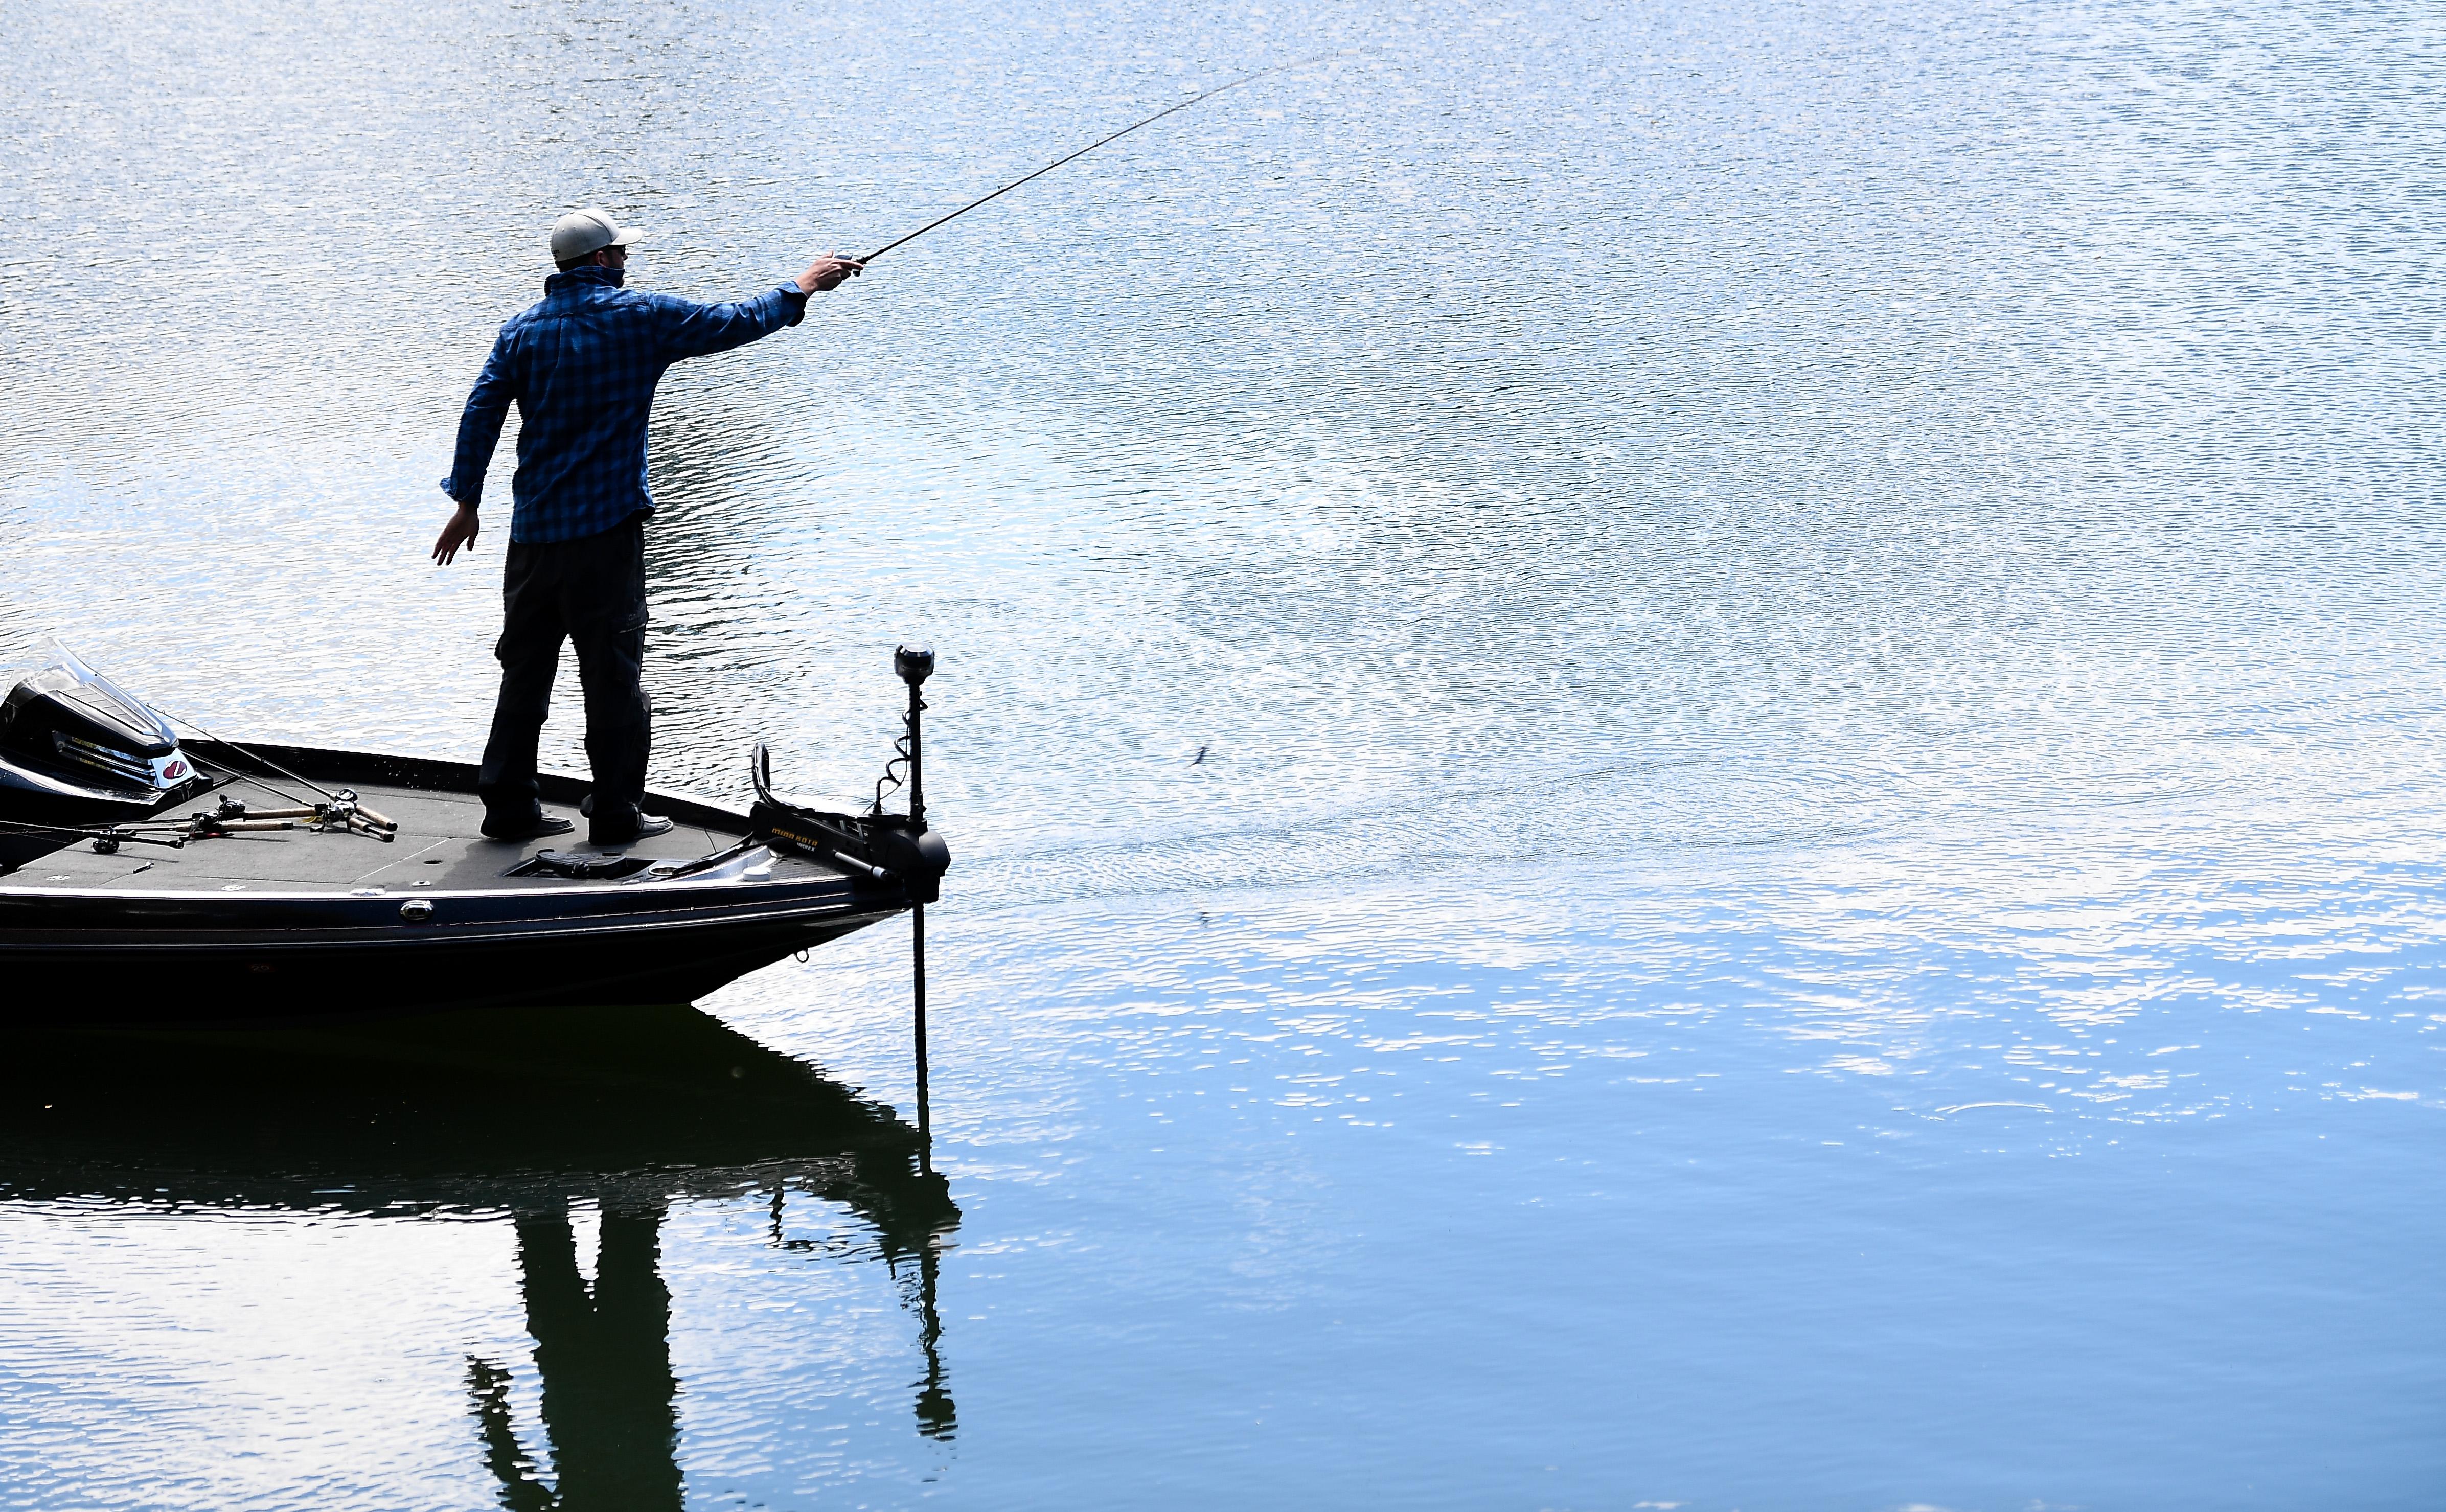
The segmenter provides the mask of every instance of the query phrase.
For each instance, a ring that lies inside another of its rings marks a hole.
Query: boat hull
[[[357,1015],[440,1007],[621,1006],[689,1003],[753,971],[886,918],[895,910],[761,908],[725,917],[640,920],[603,919],[492,929],[264,929],[237,919],[219,929],[147,928],[122,919],[103,929],[35,917],[0,901],[0,966],[10,985],[0,998],[0,1023],[78,1028],[135,1024],[225,1023]]]

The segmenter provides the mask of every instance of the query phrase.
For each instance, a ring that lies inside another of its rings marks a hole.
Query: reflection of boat
[[[675,822],[668,833],[615,848],[485,839],[474,765],[372,753],[200,739],[180,747],[164,717],[62,652],[0,697],[0,1019],[53,1025],[309,1017],[346,1011],[482,1005],[690,1002],[745,973],[936,898],[950,853],[924,818],[916,728],[932,653],[902,650],[894,667],[909,688],[908,732],[893,768],[908,776],[909,814],[865,813],[824,812],[773,794],[761,747],[755,771],[759,802],[746,813],[676,794],[649,792],[644,807]],[[573,818],[590,794],[581,779],[547,773],[540,784],[547,813]]]
[[[869,1231],[856,1246],[886,1260],[915,1320],[926,1370],[914,1404],[920,1431],[948,1438],[955,1424],[939,1354],[935,1289],[940,1249],[959,1219],[943,1179],[924,1166],[918,1132],[874,1102],[687,1008],[467,1012],[307,1032],[184,1034],[48,1031],[16,1034],[0,1071],[0,1200],[93,1199],[178,1208],[222,1207],[397,1216],[442,1212],[506,1214],[514,1220],[557,1487],[546,1488],[510,1427],[506,1371],[494,1361],[469,1360],[470,1401],[507,1507],[679,1507],[667,1293],[657,1268],[661,1218],[671,1201],[756,1196],[770,1207],[770,1242],[784,1250],[835,1253],[785,1236],[782,1206],[792,1192],[848,1206]],[[581,1200],[600,1204],[600,1254],[592,1286],[579,1274],[568,1210]]]

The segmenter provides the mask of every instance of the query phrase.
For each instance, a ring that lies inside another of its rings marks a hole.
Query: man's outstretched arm
[[[459,507],[433,547],[433,560],[440,565],[448,565],[462,546],[471,548],[480,529],[478,513],[485,476],[515,393],[503,341],[497,340],[462,412],[451,476],[442,481],[442,489],[457,502]]]
[[[829,291],[863,271],[863,265],[844,256],[820,257],[796,279],[754,299],[703,305],[673,299],[668,301],[674,317],[665,336],[667,361],[674,361],[722,351],[745,344],[802,319],[806,295]]]

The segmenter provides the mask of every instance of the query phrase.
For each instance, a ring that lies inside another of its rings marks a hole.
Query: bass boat
[[[910,694],[904,730],[869,813],[832,812],[774,792],[766,748],[754,749],[755,803],[747,810],[652,788],[642,806],[673,822],[668,832],[618,848],[575,844],[572,835],[505,842],[481,836],[475,765],[393,754],[178,735],[162,714],[55,645],[46,665],[16,677],[0,708],[0,1022],[52,1025],[279,1020],[444,1007],[687,1003],[748,972],[936,899],[950,852],[924,814],[919,721],[932,652],[902,647],[894,663]],[[549,772],[540,779],[545,811],[575,819],[589,794],[585,779]],[[884,813],[883,794],[906,780],[908,812]]]

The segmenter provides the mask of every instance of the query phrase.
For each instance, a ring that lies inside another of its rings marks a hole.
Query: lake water
[[[498,1507],[2417,1508],[2446,1501],[2446,607],[2438,392],[2446,359],[2446,12],[2421,3],[1168,6],[10,3],[0,16],[0,650],[53,629],[122,681],[216,728],[469,756],[489,717],[509,446],[474,558],[429,566],[458,411],[495,327],[538,294],[550,220],[588,201],[648,228],[630,286],[729,298],[903,231],[1163,104],[1266,64],[1341,52],[1171,118],[898,251],[766,343],[673,370],[653,428],[656,781],[739,798],[750,741],[770,739],[785,785],[846,796],[873,780],[893,729],[894,641],[934,644],[928,794],[956,856],[931,935],[933,1167],[913,1171],[906,926],[879,928],[666,1014],[376,1029],[266,1041],[21,1040],[0,1073],[0,1507]],[[581,765],[573,687],[546,754]]]

